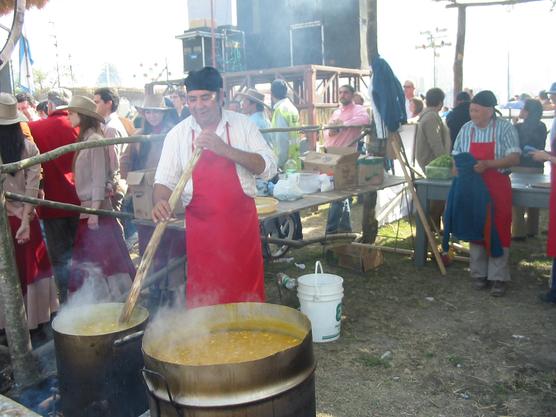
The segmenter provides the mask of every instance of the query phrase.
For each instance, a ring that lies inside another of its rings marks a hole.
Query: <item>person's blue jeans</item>
[[[350,213],[350,207],[352,199],[348,197],[348,199],[341,201],[332,202],[329,209],[326,229],[326,233],[348,232],[352,232]]]

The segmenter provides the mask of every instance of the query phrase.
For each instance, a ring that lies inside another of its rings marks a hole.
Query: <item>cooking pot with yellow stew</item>
[[[260,303],[236,303],[198,308],[159,315],[148,327],[143,338],[143,351],[145,366],[143,371],[149,397],[150,417],[295,417],[316,417],[314,371],[316,365],[313,353],[310,320],[299,311],[283,306]]]
[[[52,322],[62,410],[64,417],[96,417],[100,416],[123,417],[136,417],[147,409],[147,399],[141,375],[143,360],[141,352],[141,337],[149,315],[147,309],[137,306],[128,322],[124,324],[117,323],[123,307],[122,303],[103,303],[99,304],[63,308]]]

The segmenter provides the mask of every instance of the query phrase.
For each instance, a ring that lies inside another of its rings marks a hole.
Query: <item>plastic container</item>
[[[438,167],[427,165],[425,168],[425,173],[427,178],[429,179],[433,179],[448,180],[452,179],[452,168],[448,167]]]
[[[312,328],[313,342],[320,343],[333,341],[339,339],[341,328],[342,302],[343,294],[343,278],[337,275],[324,273],[320,261],[317,261],[315,265],[315,273],[303,275],[297,279],[298,288],[297,292],[300,304],[300,310],[308,317],[311,322]]]

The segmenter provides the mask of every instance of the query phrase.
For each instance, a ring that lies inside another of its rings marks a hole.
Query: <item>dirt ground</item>
[[[511,256],[512,281],[506,296],[493,299],[486,290],[478,291],[472,288],[466,263],[456,263],[449,267],[447,277],[441,276],[436,266],[430,261],[424,268],[415,268],[410,257],[397,254],[385,254],[385,262],[378,270],[362,274],[325,265],[325,270],[344,277],[342,333],[338,341],[313,345],[318,362],[316,377],[317,408],[319,417],[377,417],[408,416],[431,417],[475,416],[556,417],[556,334],[552,320],[556,320],[556,306],[542,304],[536,297],[546,288],[550,265],[545,255],[545,234],[513,245]],[[266,279],[269,302],[292,304],[295,300],[294,294],[280,298],[275,281],[277,272],[283,271],[294,278],[311,271],[316,260],[324,258],[322,245],[315,245],[286,253],[297,263],[304,263],[308,269],[302,271],[291,263],[273,263],[266,266]],[[323,233],[326,211],[303,218],[304,232],[307,236]],[[361,206],[354,206],[353,226],[360,224]],[[395,224],[380,230],[390,236],[395,235],[398,228]],[[406,222],[401,228],[400,236],[409,236]],[[410,247],[410,239],[405,239],[400,245]]]
[[[556,334],[553,322],[556,318],[556,306],[541,304],[536,296],[546,289],[550,266],[545,254],[545,234],[536,238],[513,245],[511,256],[512,282],[506,297],[492,298],[487,291],[472,290],[466,263],[456,263],[449,267],[447,277],[442,277],[431,261],[423,268],[415,268],[409,256],[385,253],[385,263],[375,271],[362,274],[324,264],[325,271],[338,274],[344,278],[343,316],[341,338],[334,342],[313,345],[317,359],[316,384],[318,417],[465,417],[556,417]],[[276,273],[281,272],[297,277],[312,270],[316,260],[324,260],[324,248],[319,244],[290,251],[284,257],[306,265],[305,272],[295,266],[293,261],[269,263],[265,266],[268,302],[292,305],[296,303],[295,292],[285,293],[280,297],[276,283]],[[396,234],[401,237],[400,246],[411,249],[410,231],[407,222],[402,222],[399,229],[397,223],[381,228],[382,240],[392,245]],[[307,237],[323,234],[327,210],[303,216],[304,232]],[[356,232],[360,224],[361,206],[355,205],[353,209],[353,222]]]

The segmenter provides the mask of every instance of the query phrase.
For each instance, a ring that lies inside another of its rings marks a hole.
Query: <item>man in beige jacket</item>
[[[426,102],[426,107],[419,118],[417,127],[415,144],[416,159],[424,173],[426,166],[437,157],[450,153],[450,139],[449,132],[438,113],[442,108],[445,96],[443,91],[438,88],[433,88],[427,91],[425,100]]]
[[[416,134],[415,145],[415,151],[416,159],[423,172],[428,164],[439,156],[450,153],[451,143],[449,131],[447,127],[442,120],[438,113],[442,108],[445,96],[443,91],[438,88],[433,88],[427,91],[425,99],[426,107],[419,117]],[[444,209],[444,202],[440,201],[431,201],[429,212],[432,219],[437,228],[440,229],[440,219]]]

